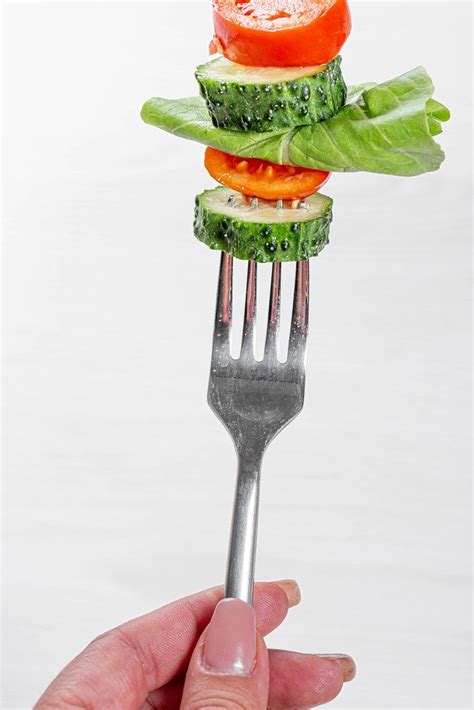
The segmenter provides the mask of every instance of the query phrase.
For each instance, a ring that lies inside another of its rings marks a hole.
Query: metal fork
[[[260,472],[263,455],[270,442],[302,411],[304,400],[306,345],[308,326],[309,292],[309,263],[305,260],[297,263],[292,318],[287,361],[282,364],[278,359],[277,351],[280,311],[281,262],[273,265],[268,322],[263,362],[256,360],[254,351],[257,283],[257,264],[249,261],[241,353],[239,359],[233,359],[230,352],[230,336],[232,324],[232,288],[233,258],[224,252],[221,258],[208,397],[210,407],[228,430],[234,442],[238,458],[238,471],[226,574],[225,597],[239,598],[252,604],[258,519]]]

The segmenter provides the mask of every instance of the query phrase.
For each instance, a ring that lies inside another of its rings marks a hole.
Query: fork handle
[[[238,598],[251,604],[253,600],[254,576],[257,536],[260,477],[262,455],[249,458],[239,455],[237,480],[235,494],[226,574],[225,593],[225,598]]]

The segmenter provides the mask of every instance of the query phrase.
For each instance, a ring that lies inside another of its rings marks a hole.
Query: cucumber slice
[[[216,127],[234,130],[264,132],[323,121],[335,115],[345,104],[347,91],[340,67],[342,57],[338,56],[326,65],[318,67],[288,68],[276,68],[248,67],[231,62],[224,57],[220,57],[198,67],[195,74],[199,84],[201,94],[205,100],[213,123]]]
[[[284,202],[282,208],[278,208],[276,202],[258,200],[258,207],[253,207],[249,200],[242,195],[225,187],[218,187],[212,190],[207,190],[196,197],[194,233],[198,239],[213,249],[227,252],[240,259],[260,262],[287,261],[297,261],[318,255],[329,241],[329,231],[332,218],[332,199],[317,193],[306,199],[301,208],[292,208],[290,202]]]

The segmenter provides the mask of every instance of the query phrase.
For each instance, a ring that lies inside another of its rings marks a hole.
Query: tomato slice
[[[304,198],[314,193],[328,181],[330,172],[287,166],[282,166],[264,160],[238,157],[207,147],[205,155],[205,167],[214,179],[230,188],[248,196],[254,196],[269,200]]]
[[[291,66],[310,66],[326,64],[337,55],[351,32],[351,17],[347,0],[213,0],[215,36],[222,46],[224,55],[230,60],[243,65],[284,67]]]

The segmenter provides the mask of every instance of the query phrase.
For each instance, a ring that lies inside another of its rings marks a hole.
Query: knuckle
[[[91,706],[84,700],[73,692],[65,691],[52,698],[45,697],[40,699],[34,706],[32,710],[88,710]]]
[[[257,710],[257,704],[251,698],[247,697],[244,693],[234,689],[230,690],[223,688],[219,689],[211,688],[198,688],[188,697],[181,710]]]

